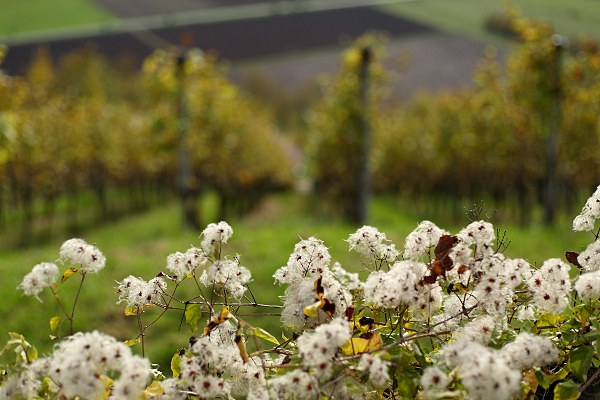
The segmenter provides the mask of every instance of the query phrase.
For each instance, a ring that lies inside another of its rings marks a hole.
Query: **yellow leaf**
[[[238,348],[241,357],[244,363],[246,363],[247,362],[249,358],[245,344],[243,340],[242,333],[242,329],[243,328],[239,327],[236,333],[235,338],[234,340]]]
[[[534,393],[537,391],[538,385],[538,380],[533,369],[528,369],[530,370],[525,371],[523,375],[523,381],[528,385],[529,389],[527,394]]]
[[[124,343],[126,346],[130,347],[137,344],[141,343],[141,337],[138,337],[140,338],[132,339],[124,341]]]
[[[55,316],[51,318],[49,322],[50,326],[50,329],[52,333],[56,333],[58,330],[62,321],[62,318],[58,316]]]
[[[255,327],[252,329],[248,329],[247,332],[249,335],[253,335],[268,341],[277,345],[281,344],[280,343],[277,338],[270,334],[270,333],[259,327]],[[282,334],[283,335],[285,341],[286,340],[284,335]]]
[[[154,380],[145,390],[144,393],[147,395],[155,396],[160,395],[165,393],[165,391],[158,381]]]
[[[357,354],[364,353],[368,343],[368,339],[358,338],[352,338],[341,347],[342,353],[345,355],[353,355]]]
[[[98,400],[108,400],[111,393],[111,388],[113,384],[114,381],[106,375],[102,375],[100,378],[105,387],[105,389],[104,393],[100,396]]]
[[[320,300],[315,303],[304,308],[304,313],[309,317],[311,317],[316,318],[321,305],[321,301]]]
[[[208,322],[204,329],[204,333],[205,335],[209,335],[218,325],[226,321],[232,317],[229,314],[228,308],[224,305],[219,315]]]
[[[178,377],[180,373],[180,367],[182,355],[184,355],[186,350],[182,349],[180,351],[176,352],[173,356],[171,360],[171,364],[170,364],[172,372],[174,378]]]
[[[133,306],[127,307],[125,310],[125,315],[128,316],[133,316],[138,314],[139,311],[140,315],[142,313],[147,309],[157,306],[154,304],[150,303],[143,306],[144,307]]]
[[[125,309],[125,316],[133,316],[138,314],[139,308],[136,306],[130,306]]]
[[[342,353],[346,355],[354,355],[363,353],[370,352],[380,349],[383,345],[380,333],[378,332],[371,333],[369,338],[352,338],[341,347]]]
[[[72,276],[78,272],[77,268],[71,267],[72,268],[68,268],[63,274],[61,279],[61,283],[63,283]]]

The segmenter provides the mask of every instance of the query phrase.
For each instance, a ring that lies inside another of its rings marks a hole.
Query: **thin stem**
[[[206,301],[206,296],[204,296],[204,292],[202,291],[202,287],[200,286],[200,282],[198,282],[198,279],[194,273],[193,278],[194,276],[194,282],[196,282],[196,286],[198,287],[198,291],[200,292],[200,297],[208,307],[211,313],[214,313],[215,311],[213,307],[212,299],[212,295],[211,293],[210,300],[211,298],[210,304],[207,299]],[[194,304],[191,302],[186,302],[189,304]]]
[[[403,309],[399,310],[398,317],[396,324],[393,323],[393,319],[391,319],[391,324],[390,326],[391,330],[389,334],[388,334],[386,338],[387,338],[391,337],[395,330],[399,327],[400,327],[399,333],[399,337],[401,338],[403,337],[402,328],[404,324],[404,313],[406,312],[407,308],[401,308]]]
[[[144,338],[145,336],[144,331],[145,329],[142,324],[141,317],[142,308],[138,306],[137,309],[136,318],[137,316],[138,327],[140,331],[140,336],[142,353],[142,357],[145,357],[145,342]]]
[[[144,334],[147,329],[153,325],[170,309],[175,309],[174,307],[170,307],[170,304],[173,299],[176,292],[178,288],[180,283],[178,282],[175,287],[172,294],[168,296],[169,298],[165,305],[160,304],[156,304],[160,307],[164,309],[162,311],[154,320],[144,327],[140,334]]]
[[[415,334],[407,336],[400,338],[394,342],[384,346],[377,351],[386,350],[403,343],[406,342],[429,337],[435,337],[441,335],[452,333],[452,331],[442,331],[440,332],[432,332],[420,334]]]
[[[75,310],[81,290],[84,281],[86,276],[86,272],[82,272],[82,278],[79,285],[73,305],[70,317],[69,316],[70,326],[70,334],[73,335],[74,333],[74,316]]]
[[[283,314],[279,313],[235,313],[236,316],[250,316],[254,317],[265,316],[277,316],[279,317]]]
[[[60,299],[52,286],[50,286],[51,291],[60,308],[67,318],[68,319],[70,320],[70,316],[64,307],[63,303],[60,300]]]
[[[213,305],[226,305],[232,307],[254,307],[275,308],[283,308],[283,306],[281,305],[275,305],[256,303],[232,303],[218,302],[214,302]],[[206,302],[205,302],[188,301],[187,304],[206,304]]]

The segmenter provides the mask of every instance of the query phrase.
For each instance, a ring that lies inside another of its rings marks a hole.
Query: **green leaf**
[[[9,332],[9,336],[13,339],[10,339],[0,352],[0,356],[7,350],[12,348],[13,351],[16,355],[16,362],[20,363],[21,362],[27,363],[38,358],[38,353],[36,348],[26,341],[25,337],[19,333],[13,332]]]
[[[594,349],[590,346],[582,346],[572,351],[569,358],[569,365],[572,372],[579,380],[584,381],[586,380],[588,371],[591,366],[592,358],[594,353]]]
[[[16,332],[9,332],[9,336],[13,339],[17,341],[18,342],[22,342],[20,341],[26,342],[25,338],[23,335]]]
[[[63,283],[72,276],[78,272],[77,268],[71,267],[72,268],[68,268],[63,274],[61,279],[61,283]]]
[[[403,367],[396,370],[395,376],[398,385],[397,389],[399,394],[400,394],[399,398],[406,399],[412,399],[416,397],[417,383],[420,379],[420,375],[417,371],[413,366],[408,365]]]
[[[539,386],[547,390],[551,383],[550,378],[550,373],[545,370],[543,370],[539,368],[534,368],[535,372],[538,383]]]
[[[171,368],[173,375],[174,378],[178,377],[180,373],[181,355],[185,353],[183,349],[174,354],[171,360]]]
[[[559,383],[554,390],[554,400],[573,400],[578,399],[580,395],[579,388],[579,384],[570,380],[568,381]]]
[[[202,313],[200,304],[187,304],[185,311],[185,316],[186,322],[189,326],[192,332],[196,332],[198,324],[202,317]]]
[[[52,390],[55,386],[55,385],[51,378],[47,377],[43,377],[42,380],[42,384],[38,394],[42,395],[42,398],[52,398]]]
[[[255,327],[252,329],[247,329],[246,331],[248,335],[253,335],[260,338],[272,343],[279,345],[280,343],[277,338],[270,334],[270,333],[259,327]]]
[[[38,352],[35,346],[31,346],[26,349],[26,353],[28,361],[30,362],[37,359],[38,357]]]
[[[579,339],[573,342],[572,345],[574,346],[578,346],[586,344],[588,344],[599,339],[600,339],[600,331],[592,331],[585,334]]]
[[[414,356],[417,361],[421,366],[421,367],[425,368],[428,364],[419,345],[416,340],[412,342],[412,348]]]

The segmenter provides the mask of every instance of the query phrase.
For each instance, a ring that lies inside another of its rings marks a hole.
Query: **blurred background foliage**
[[[190,51],[183,64],[182,71],[178,71],[179,50],[157,52],[147,59],[142,71],[124,70],[110,64],[92,49],[87,48],[62,58],[54,65],[47,51],[40,48],[25,77],[2,76],[0,89],[2,134],[0,138],[0,225],[11,232],[11,244],[23,244],[50,236],[54,230],[75,232],[83,226],[162,202],[171,194],[176,193],[180,141],[190,150],[192,175],[187,183],[196,195],[210,189],[218,194],[221,207],[219,216],[246,210],[269,191],[290,187],[291,173],[283,142],[269,112],[239,91],[226,77],[225,72],[214,58],[197,50]],[[22,228],[15,237],[15,226]],[[185,124],[186,136],[180,136]],[[68,226],[55,227],[61,221]]]
[[[547,21],[526,19],[514,8],[508,8],[504,18],[516,40],[503,63],[498,60],[492,47],[488,50],[473,78],[474,85],[467,89],[422,94],[407,103],[381,106],[386,89],[380,51],[371,69],[369,107],[358,107],[357,69],[360,59],[357,55],[366,40],[374,41],[373,37],[362,37],[344,55],[341,70],[323,93],[323,99],[312,115],[309,135],[313,135],[313,146],[308,146],[319,194],[329,194],[336,207],[344,208],[342,199],[347,197],[353,169],[349,155],[357,152],[351,148],[360,117],[368,119],[373,138],[371,164],[373,189],[377,192],[398,195],[414,203],[418,199],[428,199],[434,208],[446,213],[461,209],[460,205],[482,199],[500,208],[514,210],[512,218],[524,224],[532,222],[537,207],[544,204],[549,179],[556,180],[556,188],[552,195],[558,209],[572,212],[580,195],[588,193],[598,184],[600,154],[596,151],[600,138],[600,49],[593,39],[580,38],[573,45],[557,35]],[[554,158],[548,158],[549,146],[557,152]]]

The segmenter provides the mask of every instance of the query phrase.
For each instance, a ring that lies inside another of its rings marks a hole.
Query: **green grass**
[[[109,12],[96,4],[91,0],[0,0],[0,35],[8,35],[59,28],[110,21],[114,18]]]
[[[506,43],[505,40],[485,30],[484,23],[491,14],[502,11],[502,1],[480,0],[420,0],[418,1],[385,5],[380,8],[387,12],[414,19],[430,25],[448,33],[458,34],[494,44]],[[557,32],[571,38],[575,38],[582,33],[600,40],[600,15],[597,2],[593,0],[575,0],[571,1],[555,0],[515,0],[511,2],[520,8],[524,16],[547,19],[553,23]]]
[[[136,336],[135,319],[123,315],[124,304],[116,305],[115,282],[131,275],[149,279],[165,268],[167,255],[199,244],[198,233],[183,229],[180,220],[180,211],[176,203],[170,203],[143,214],[135,215],[95,229],[81,236],[86,241],[97,244],[107,257],[107,267],[98,274],[87,277],[77,308],[75,326],[79,330],[99,330],[112,334],[122,341]],[[334,259],[349,269],[360,270],[359,257],[349,252],[345,238],[357,228],[336,218],[323,216],[315,212],[315,204],[297,195],[281,194],[267,198],[256,212],[244,218],[229,221],[235,231],[225,252],[231,255],[240,254],[242,263],[252,271],[254,279],[251,287],[258,301],[277,305],[284,288],[273,284],[272,275],[275,270],[286,263],[295,243],[300,239],[315,235],[324,240]],[[3,300],[0,304],[0,319],[1,345],[8,337],[5,332],[16,331],[23,334],[43,351],[51,349],[48,321],[54,315],[60,315],[60,311],[49,293],[42,293],[43,304],[14,290],[24,276],[38,262],[56,260],[62,239],[50,244],[23,250],[0,251],[0,267],[3,273],[0,285]],[[507,252],[510,257],[522,257],[538,264],[547,258],[563,256],[565,250],[579,251],[592,239],[587,235],[570,231],[570,221],[566,218],[553,228],[520,228],[513,225],[502,225],[512,242]],[[375,199],[371,208],[370,224],[380,228],[401,250],[405,236],[426,216],[405,211],[396,199]],[[181,313],[172,313],[158,323],[149,331],[146,344],[149,356],[168,371],[168,362],[174,351],[186,345],[191,334],[187,327],[178,332]],[[78,276],[74,276],[61,287],[61,297],[70,308],[78,283]],[[248,318],[251,323],[278,333],[279,321],[277,316]],[[469,222],[465,219],[459,224],[446,225],[438,221],[439,225],[454,233]],[[204,212],[209,223],[213,221],[209,198]],[[144,316],[144,322],[149,323],[158,310],[150,310]],[[188,286],[181,294],[192,296],[194,286]]]

